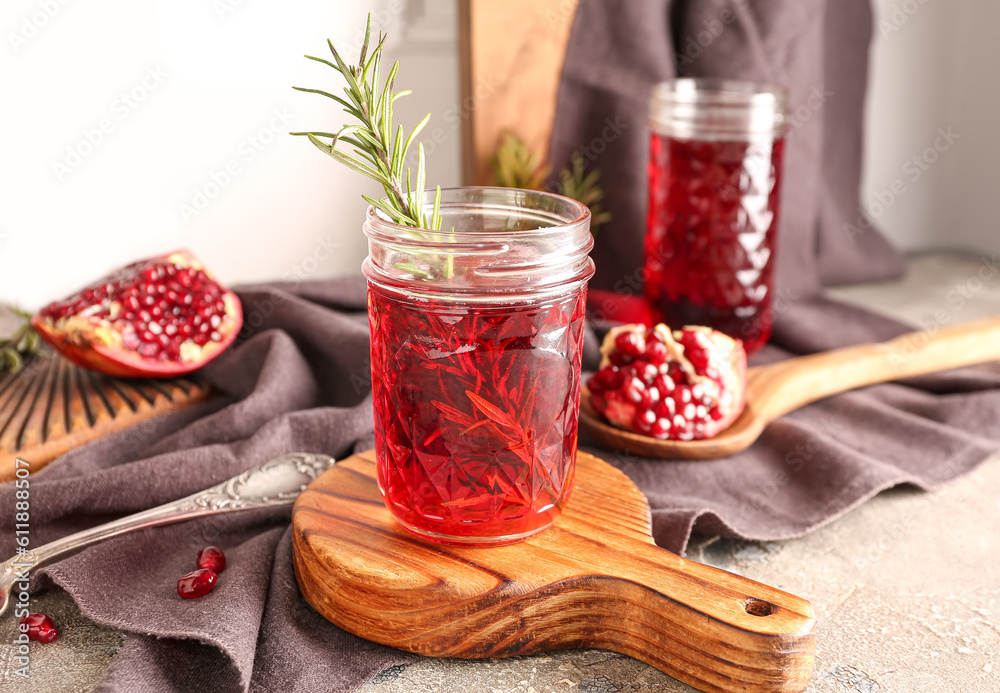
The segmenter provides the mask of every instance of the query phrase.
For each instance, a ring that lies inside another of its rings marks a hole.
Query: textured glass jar
[[[537,533],[554,523],[572,487],[575,464],[586,285],[593,272],[589,210],[580,203],[548,193],[498,188],[460,188],[443,190],[441,208],[443,234],[389,224],[370,207],[364,227],[370,250],[362,268],[370,286],[368,298],[378,483],[388,508],[405,528],[433,541],[476,545],[512,543]]]
[[[768,340],[772,325],[773,274],[787,106],[785,89],[771,85],[711,79],[678,79],[659,84],[652,93],[650,119],[649,199],[645,248],[645,296],[655,319],[677,329],[685,325],[708,325],[744,341],[748,354],[757,350]]]

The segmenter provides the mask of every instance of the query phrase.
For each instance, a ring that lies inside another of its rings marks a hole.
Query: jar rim
[[[494,206],[514,210],[520,209],[540,215],[544,210],[534,209],[516,204],[517,199],[530,197],[547,200],[562,205],[565,210],[575,210],[568,214],[560,215],[553,211],[550,216],[553,223],[535,228],[504,230],[502,235],[517,238],[526,238],[562,230],[589,222],[591,215],[590,209],[583,203],[558,193],[496,186],[452,186],[441,188],[442,198],[442,209],[447,205],[475,204],[481,208],[484,201],[461,197],[467,193],[473,193],[485,198],[495,196]],[[424,232],[429,230],[399,224],[388,219],[373,205],[369,205],[366,212],[366,220],[376,225],[380,231],[403,235]],[[485,233],[476,231],[451,231],[443,229],[430,234],[448,234],[452,243],[457,241],[481,239]],[[427,190],[424,195],[425,204],[433,204],[436,190]],[[510,198],[511,204],[505,205],[499,200],[503,197]],[[458,199],[448,200],[453,195]]]
[[[788,99],[788,89],[780,84],[764,82],[707,77],[679,78],[659,82],[654,88],[654,97],[681,103],[704,103],[746,105],[772,105],[785,107]]]
[[[654,87],[650,100],[650,127],[657,133],[689,139],[712,139],[737,140],[742,138],[779,137],[787,133],[789,93],[787,88],[779,84],[718,78],[678,78],[661,82]]]
[[[370,251],[361,269],[370,282],[417,297],[476,301],[517,300],[561,294],[579,287],[595,272],[589,253],[595,244],[590,229],[591,211],[581,202],[550,192],[483,186],[442,189],[442,231],[407,227],[387,220],[374,206],[369,207],[363,227]],[[433,202],[434,191],[429,191],[424,201]]]

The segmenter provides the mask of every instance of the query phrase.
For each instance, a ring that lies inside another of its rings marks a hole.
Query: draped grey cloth
[[[653,84],[674,77],[717,77],[779,83],[789,88],[792,124],[786,149],[777,257],[777,293],[812,294],[821,286],[895,277],[903,271],[902,259],[875,229],[859,205],[863,114],[873,17],[867,0],[584,0],[575,18],[560,85],[549,158],[556,168],[566,164],[575,150],[584,154],[589,164],[600,168],[612,219],[597,236],[597,272],[590,286],[608,290],[628,290],[642,265],[642,240],[645,232],[646,168],[649,146],[648,103]]]
[[[253,329],[249,339],[208,366],[203,374],[222,394],[219,398],[153,419],[70,452],[31,476],[31,538],[34,546],[75,531],[189,495],[289,451],[314,451],[341,457],[373,446],[372,410],[368,387],[369,352],[362,277],[298,285],[248,287],[239,291]],[[103,692],[170,691],[351,691],[387,666],[408,661],[414,656],[370,643],[325,622],[299,595],[293,575],[288,509],[224,515],[151,529],[111,539],[37,571],[35,583],[66,588],[87,617],[130,634],[98,689]],[[1000,446],[1000,370],[995,365],[869,388],[812,405],[772,423],[756,446],[732,458],[703,462],[668,462],[637,459],[581,444],[626,472],[650,499],[655,539],[662,546],[682,553],[692,531],[753,539],[780,539],[799,535],[841,515],[881,490],[905,482],[930,490],[973,468]],[[892,336],[907,328],[871,314],[820,300],[797,303],[777,327],[775,341],[760,354],[766,360]],[[227,554],[227,567],[209,596],[183,601],[175,593],[176,578],[192,569],[198,548],[218,544]],[[14,487],[9,482],[0,487],[0,552],[14,554]],[[598,361],[591,331],[584,368],[593,369]]]

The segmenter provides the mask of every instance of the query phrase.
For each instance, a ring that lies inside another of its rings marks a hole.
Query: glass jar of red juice
[[[362,268],[369,284],[368,303],[378,484],[388,509],[404,528],[429,540],[452,544],[495,545],[526,539],[554,523],[572,488],[576,456],[586,285],[595,268],[588,254],[594,243],[589,230],[590,212],[584,204],[548,193],[502,188],[455,188],[441,192],[442,232],[390,224],[370,207],[364,227],[370,250]]]
[[[784,143],[787,126],[787,93],[782,87],[741,81],[684,78],[657,84],[651,99],[651,140],[648,173],[649,198],[645,244],[644,295],[655,320],[677,329],[687,325],[708,325],[744,342],[748,354],[757,351],[769,338],[773,321],[773,281]]]

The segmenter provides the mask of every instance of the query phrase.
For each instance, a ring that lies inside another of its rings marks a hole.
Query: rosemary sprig
[[[541,157],[530,149],[526,142],[514,131],[506,130],[503,135],[490,162],[497,186],[540,190],[545,189],[545,182],[552,168],[542,161]],[[591,232],[596,235],[600,227],[612,218],[611,213],[603,208],[604,191],[599,182],[600,170],[593,167],[588,173],[587,164],[581,152],[575,152],[571,158],[571,166],[561,169],[555,181],[555,190],[565,196],[583,203],[591,210]]]
[[[603,208],[604,191],[599,182],[601,173],[599,169],[594,168],[588,173],[583,155],[579,152],[575,152],[571,158],[571,166],[560,170],[557,186],[560,194],[585,204],[591,211],[591,231],[595,236],[601,226],[611,220],[612,214]]]
[[[527,143],[511,130],[505,130],[494,154],[489,161],[498,185],[503,187],[542,190],[552,167],[542,161],[539,155],[528,147]]]
[[[360,124],[345,125],[337,132],[298,132],[290,134],[305,136],[319,149],[347,167],[381,184],[385,193],[385,198],[362,197],[390,220],[401,225],[440,231],[441,225],[440,209],[441,189],[437,186],[433,206],[429,211],[424,201],[426,177],[425,157],[422,143],[417,143],[418,158],[415,180],[411,179],[411,169],[403,166],[409,149],[430,118],[430,113],[406,136],[402,126],[398,126],[393,137],[393,106],[396,100],[412,92],[408,90],[393,92],[399,62],[395,61],[381,89],[379,83],[382,50],[387,36],[380,33],[379,41],[370,54],[371,20],[370,14],[357,65],[347,65],[329,39],[328,44],[335,62],[312,56],[305,57],[332,67],[346,79],[346,99],[322,90],[294,87],[300,91],[319,94],[334,100]],[[353,146],[353,154],[337,148],[340,142]],[[332,138],[329,145],[320,138]]]
[[[19,372],[23,366],[25,359],[37,353],[41,345],[41,340],[30,324],[31,314],[11,306],[4,307],[24,321],[9,337],[0,339],[0,372],[7,371],[14,373]]]

